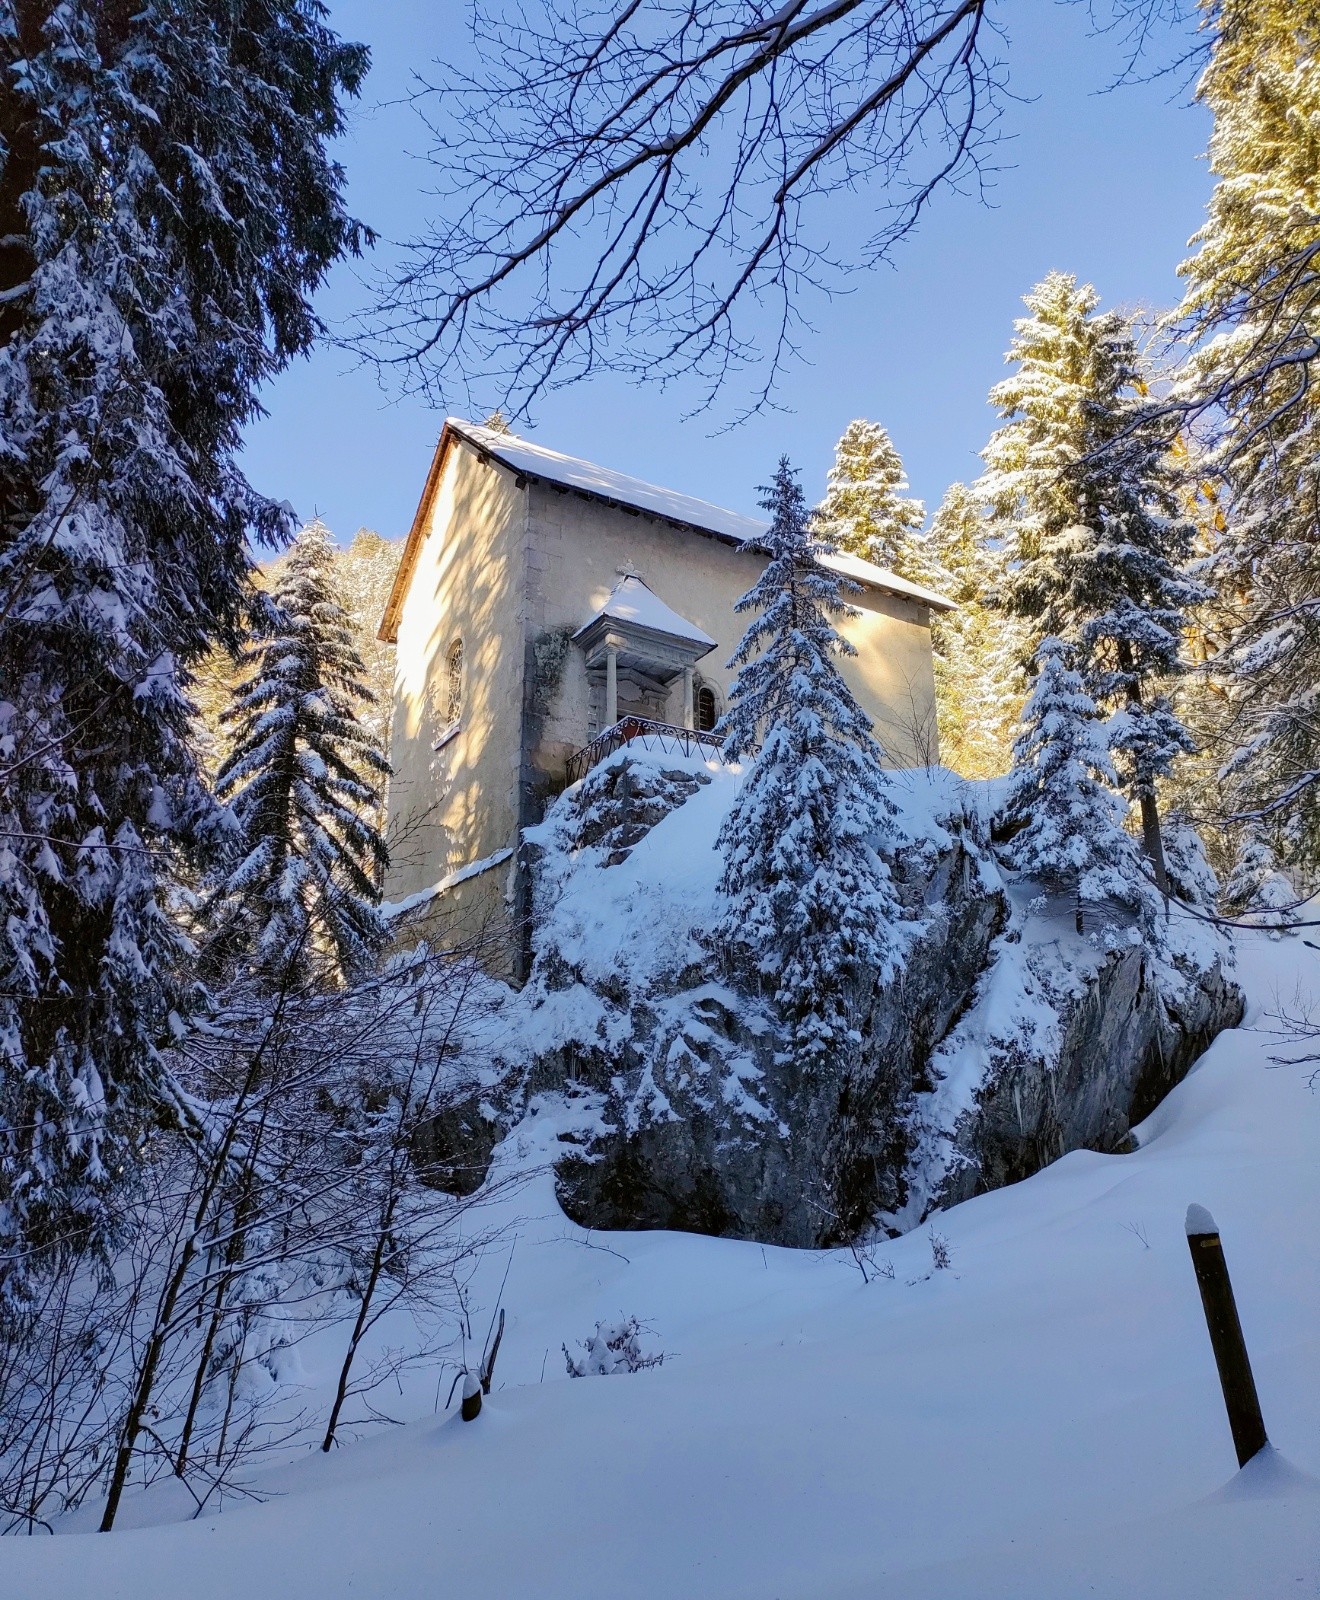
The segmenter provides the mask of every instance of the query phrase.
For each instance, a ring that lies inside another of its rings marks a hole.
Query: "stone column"
[[[613,727],[618,719],[617,694],[617,647],[609,643],[606,647],[606,677],[605,722],[606,728]]]
[[[690,665],[683,668],[683,701],[682,724],[685,729],[692,730],[695,726],[694,703],[694,668]]]

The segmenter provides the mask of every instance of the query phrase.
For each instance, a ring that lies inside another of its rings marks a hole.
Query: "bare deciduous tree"
[[[242,1493],[253,1462],[311,1427],[332,1442],[346,1400],[364,1398],[406,1364],[452,1357],[467,1333],[462,1284],[495,1231],[479,1215],[513,1180],[455,1181],[448,1165],[429,1159],[428,1125],[474,1092],[460,1049],[464,1014],[481,977],[474,954],[419,949],[350,989],[328,991],[304,980],[294,951],[281,986],[235,985],[170,1050],[184,1121],[152,1131],[121,1197],[121,1247],[110,1260],[90,1257],[73,1241],[35,1281],[42,1294],[0,1317],[0,1531],[40,1529],[104,1489],[103,1532],[116,1526],[124,1494],[170,1478],[190,1496],[197,1512],[219,1497]],[[286,1378],[291,1348],[331,1324],[347,1327],[348,1348],[327,1423]],[[399,1350],[367,1349],[364,1339],[395,1309],[408,1313]]]
[[[1006,79],[996,18],[1014,11],[1004,0],[545,0],[544,7],[478,10],[475,21],[476,71],[446,70],[415,97],[435,138],[438,218],[409,248],[362,340],[368,354],[401,364],[414,388],[443,394],[454,371],[478,372],[517,413],[546,390],[605,367],[653,380],[696,374],[712,397],[731,371],[755,363],[762,369],[749,405],[763,404],[796,341],[802,289],[834,286],[848,269],[883,261],[942,187],[978,186]],[[1135,57],[1148,49],[1148,35],[1189,9],[1188,0],[1090,0],[1095,22],[1122,29]],[[826,214],[822,202],[863,191],[874,196],[874,212],[850,240],[841,206]]]
[[[866,263],[878,260],[912,227],[936,188],[974,173],[982,140],[992,125],[1000,70],[988,41],[990,0],[794,0],[779,6],[744,0],[630,0],[602,6],[551,0],[542,15],[478,12],[475,44],[485,65],[475,74],[450,73],[418,96],[436,138],[443,219],[413,245],[378,319],[416,383],[436,386],[455,356],[502,384],[504,401],[520,410],[543,389],[607,366],[652,377],[697,372],[714,388],[733,367],[767,354],[764,395],[794,342],[794,293],[805,284],[827,284],[845,261],[822,242],[816,203],[835,191],[877,184],[885,190],[878,226],[855,250]],[[743,325],[741,313],[753,298],[776,308],[768,351]]]

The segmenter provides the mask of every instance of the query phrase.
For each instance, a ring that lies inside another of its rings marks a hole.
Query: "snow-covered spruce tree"
[[[251,489],[236,465],[243,426],[258,414],[260,386],[315,337],[310,296],[328,266],[361,238],[341,203],[342,173],[326,152],[342,125],[341,96],[356,91],[368,57],[327,29],[315,0],[180,0],[131,6],[64,0],[0,8],[0,831],[0,1301],[22,1296],[24,1275],[45,1246],[97,1244],[112,1226],[107,1193],[131,1172],[142,1126],[174,1114],[175,1097],[160,1053],[190,1007],[186,947],[172,920],[172,898],[213,817],[188,744],[187,670],[215,636],[235,637],[244,601],[250,544],[287,536],[287,510]]]
[[[760,544],[769,558],[760,578],[735,609],[755,614],[730,664],[738,668],[722,728],[728,755],[750,759],[748,773],[716,841],[725,861],[720,886],[725,905],[715,936],[730,966],[751,973],[773,993],[795,1064],[808,1072],[831,1060],[846,1066],[854,1059],[859,1039],[849,1010],[857,984],[884,978],[892,968],[897,904],[881,849],[893,809],[872,728],[838,671],[837,658],[854,652],[830,621],[845,611],[843,580],[818,560],[826,548],[810,529],[808,509],[793,470],[784,458],[760,502],[773,519]]]
[[[1289,864],[1314,877],[1320,872],[1320,432],[1320,6],[1316,0],[1213,0],[1205,8],[1214,46],[1197,97],[1215,113],[1208,160],[1218,180],[1192,257],[1180,267],[1188,285],[1179,316],[1194,347],[1179,396],[1221,422],[1210,461],[1227,489],[1225,527],[1210,569],[1222,592],[1237,604],[1235,624],[1214,666],[1229,694],[1227,786],[1231,810],[1277,834]]]
[[[1082,932],[1085,905],[1114,900],[1136,907],[1141,898],[1132,841],[1122,825],[1127,807],[1111,786],[1117,781],[1096,706],[1070,660],[1070,646],[1050,635],[1040,643],[1035,656],[1036,678],[1025,708],[1003,815],[1020,825],[1005,851],[1011,865],[1023,873],[1074,894],[1076,930]]]
[[[206,904],[204,968],[223,973],[247,965],[259,978],[279,982],[324,970],[348,978],[362,971],[382,945],[384,930],[376,907],[387,852],[377,827],[379,783],[390,769],[372,727],[358,716],[373,698],[334,579],[334,548],[325,525],[317,519],[302,530],[281,572],[273,597],[275,617],[272,632],[249,643],[241,659],[249,671],[224,719],[236,729],[233,746],[217,776],[216,788],[233,818],[233,848],[219,885]]]
[[[835,461],[828,474],[826,495],[813,516],[819,537],[830,545],[915,581],[930,581],[926,551],[920,532],[926,514],[922,502],[903,495],[908,486],[903,463],[885,427],[859,418],[850,423],[836,446]]]
[[[360,528],[348,548],[334,550],[334,579],[348,616],[355,647],[366,668],[365,680],[374,699],[361,713],[372,729],[382,751],[389,749],[393,704],[395,646],[378,639],[378,627],[399,566],[401,543],[388,541],[373,529]]]
[[[363,661],[374,702],[364,713],[384,749],[389,746],[394,676],[394,646],[377,638],[379,622],[399,565],[401,543],[388,541],[373,529],[360,528],[348,548],[334,548],[334,579],[352,628],[355,647]],[[190,696],[199,714],[195,720],[195,732],[208,772],[215,774],[232,743],[232,732],[222,721],[242,673],[230,651],[216,646],[195,669]],[[253,575],[256,586],[267,595],[275,590],[287,559],[287,551],[272,562],[262,564]]]
[[[1236,856],[1233,868],[1223,888],[1223,900],[1226,907],[1233,913],[1264,911],[1278,913],[1296,910],[1300,897],[1294,884],[1281,869],[1274,849],[1257,825],[1248,829]]]
[[[972,490],[960,482],[951,485],[933,518],[929,536],[932,557],[942,575],[941,589],[958,603],[954,612],[932,618],[941,758],[944,763],[968,778],[988,778],[1004,773],[1011,764],[1013,741],[1025,694],[1026,631],[1022,619],[1004,608],[1001,597],[1007,574],[1002,542]]]
[[[1185,510],[1195,529],[1188,572],[1207,583],[1206,599],[1189,609],[1183,647],[1187,668],[1171,688],[1176,713],[1197,747],[1190,755],[1178,760],[1161,790],[1161,805],[1181,811],[1186,818],[1224,819],[1233,807],[1223,768],[1236,743],[1233,702],[1213,663],[1237,626],[1240,597],[1213,582],[1224,537],[1227,496],[1205,459],[1201,440],[1185,433],[1178,439],[1173,452],[1183,479]],[[1204,831],[1202,842],[1216,875],[1225,879],[1231,872],[1243,830],[1220,822]]]
[[[1129,797],[1140,806],[1143,843],[1160,889],[1168,889],[1160,831],[1156,783],[1193,744],[1163,689],[1182,669],[1181,645],[1188,609],[1205,597],[1205,588],[1185,573],[1194,529],[1184,514],[1168,419],[1151,403],[1143,364],[1130,323],[1118,312],[1099,313],[1095,289],[1055,271],[1024,298],[1030,315],[1018,321],[1007,357],[1018,369],[990,392],[1005,421],[983,452],[987,470],[980,483],[997,516],[1014,530],[1006,598],[1043,633],[1071,644],[1086,692],[1110,715],[1109,738]]]

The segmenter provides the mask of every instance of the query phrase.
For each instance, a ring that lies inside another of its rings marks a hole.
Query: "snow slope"
[[[933,1271],[928,1229],[878,1248],[894,1272],[865,1284],[846,1252],[804,1253],[676,1233],[585,1235],[556,1212],[544,1173],[511,1204],[523,1217],[504,1295],[510,1314],[495,1392],[475,1424],[433,1414],[433,1383],[399,1399],[419,1420],[323,1456],[310,1453],[262,1475],[264,1501],[195,1522],[157,1520],[179,1510],[147,1496],[129,1507],[126,1532],[7,1540],[0,1546],[0,1591],[10,1600],[388,1597],[687,1600],[1068,1600],[1085,1595],[1163,1600],[1267,1600],[1320,1595],[1320,1102],[1307,1065],[1280,1065],[1269,1013],[1320,992],[1320,958],[1300,937],[1243,937],[1240,975],[1252,999],[1245,1027],[1225,1034],[1140,1130],[1140,1149],[1128,1156],[1070,1155],[1023,1184],[973,1200],[938,1219],[953,1266]],[[1237,1474],[1182,1227],[1188,1202],[1207,1204],[1219,1221],[1276,1454]],[[665,1365],[638,1375],[567,1380],[559,1348],[621,1313],[639,1315]],[[526,1162],[548,1147],[565,1112],[549,1104],[506,1155]],[[488,1307],[508,1258],[500,1256],[474,1290]],[[307,1355],[309,1384],[325,1378]]]

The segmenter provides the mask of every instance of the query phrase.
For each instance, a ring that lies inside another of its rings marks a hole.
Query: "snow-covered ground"
[[[1244,1027],[1224,1035],[1142,1128],[1140,1149],[1124,1157],[1075,1152],[1021,1185],[976,1199],[936,1219],[953,1263],[934,1270],[929,1226],[879,1249],[867,1284],[846,1252],[806,1253],[674,1233],[587,1235],[559,1214],[544,1172],[508,1203],[520,1218],[516,1250],[493,1253],[473,1287],[473,1323],[481,1332],[505,1266],[509,1321],[493,1393],[476,1423],[438,1413],[434,1373],[394,1395],[393,1414],[417,1419],[324,1456],[311,1451],[259,1475],[263,1500],[190,1522],[168,1494],[127,1505],[123,1531],[2,1541],[0,1591],[8,1600],[335,1599],[342,1596],[653,1600],[1070,1600],[1074,1596],[1244,1600],[1320,1596],[1320,1105],[1311,1065],[1282,1065],[1269,1014],[1320,993],[1320,955],[1298,936],[1242,938],[1239,975],[1252,1001]],[[1188,1202],[1209,1206],[1221,1227],[1274,1452],[1238,1476],[1182,1228]],[[655,1371],[569,1381],[559,1346],[587,1339],[597,1319],[632,1315],[649,1327],[642,1346],[667,1357]],[[330,1377],[333,1350],[304,1349],[305,1380],[314,1390]],[[550,1143],[557,1112],[520,1135],[522,1161]]]

